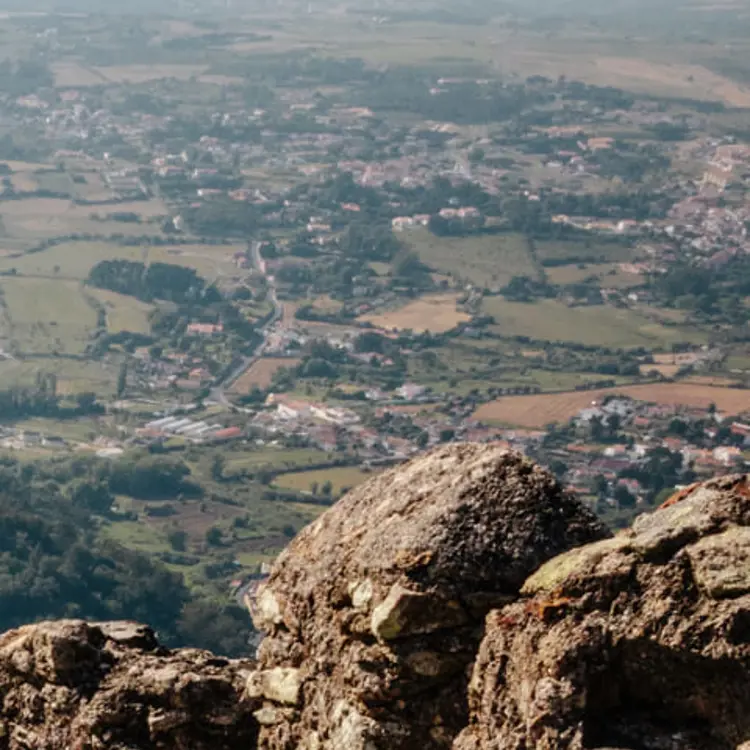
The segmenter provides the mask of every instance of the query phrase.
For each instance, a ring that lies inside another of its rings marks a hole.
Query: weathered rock
[[[469,693],[471,715],[469,725],[454,743],[455,750],[577,750],[611,748],[638,750],[738,750],[750,741],[750,478],[734,475],[691,488],[666,507],[638,519],[632,530],[549,560],[522,588],[527,597],[489,614],[485,634],[474,668]]]
[[[298,536],[280,557],[256,604],[256,624],[268,632],[259,652],[261,673],[291,668],[299,679],[299,717],[288,721],[278,714],[264,713],[259,747],[271,750],[402,750],[447,748],[466,721],[466,681],[478,646],[484,617],[490,607],[516,597],[524,580],[546,560],[574,546],[603,538],[608,534],[595,517],[564,493],[550,474],[519,455],[492,446],[458,445],[442,448],[377,477],[351,493]],[[262,677],[255,675],[249,693],[267,698],[264,708],[276,709],[292,702],[261,687]]]
[[[282,704],[296,705],[299,701],[301,685],[299,669],[289,668],[275,668],[255,672],[250,675],[247,685],[246,694],[251,698],[257,698],[262,697]]]
[[[71,620],[25,626],[0,636],[0,749],[5,750],[150,750],[161,747],[176,750],[248,750],[256,746],[257,723],[252,714],[259,704],[241,698],[253,663],[227,660],[196,649],[173,651],[160,647],[151,629],[132,623],[89,624]]]

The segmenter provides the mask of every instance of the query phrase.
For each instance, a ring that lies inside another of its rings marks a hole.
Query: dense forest
[[[201,646],[231,656],[246,653],[251,624],[247,613],[230,603],[197,598],[186,586],[181,575],[172,572],[158,562],[127,549],[106,538],[100,529],[102,519],[112,513],[113,491],[128,490],[143,497],[189,489],[184,476],[189,472],[178,461],[151,457],[139,462],[130,460],[112,464],[84,459],[31,464],[0,458],[0,632],[31,621],[50,618],[127,619],[149,623],[167,645]]]
[[[193,269],[177,265],[161,263],[147,264],[119,259],[102,261],[92,268],[87,281],[90,285],[127,295],[149,302],[158,299],[170,301],[180,304],[216,301],[220,296],[215,289],[207,286],[205,281]]]

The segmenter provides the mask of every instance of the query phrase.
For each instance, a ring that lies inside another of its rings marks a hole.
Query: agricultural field
[[[95,172],[88,172],[82,173],[78,172],[76,176],[84,178],[85,182],[76,182],[73,187],[75,199],[85,201],[98,202],[111,200],[114,196],[113,192],[103,181],[101,175]]]
[[[313,448],[304,448],[290,449],[280,445],[267,445],[254,450],[242,451],[233,451],[226,454],[226,473],[230,474],[242,471],[254,472],[260,469],[272,469],[278,471],[289,471],[302,470],[308,467],[323,464],[332,460],[332,455]]]
[[[542,265],[547,261],[554,261],[560,263],[562,267],[582,263],[623,263],[632,260],[634,255],[633,249],[626,244],[617,242],[607,242],[599,240],[588,241],[580,240],[576,241],[566,240],[536,240],[535,244],[537,257]],[[553,271],[554,267],[545,269],[549,273]]]
[[[153,65],[138,64],[96,67],[92,69],[108,83],[123,83],[138,84],[161,79],[175,79],[183,81],[199,76],[206,72],[208,66],[200,65],[172,64],[159,64]]]
[[[73,193],[74,184],[71,177],[68,173],[55,170],[48,170],[34,173],[34,178],[38,185],[38,189],[69,196]]]
[[[661,364],[656,363],[652,364],[646,364],[640,365],[639,370],[642,375],[648,375],[654,371],[666,378],[673,378],[678,373],[681,368],[681,366],[674,364]]]
[[[668,326],[655,322],[635,311],[605,306],[591,306],[571,307],[555,300],[541,300],[531,304],[509,301],[499,296],[484,298],[482,305],[483,313],[494,317],[495,323],[489,328],[495,333],[504,337],[525,336],[535,340],[556,342],[575,342],[593,346],[603,346],[611,348],[633,348],[641,346],[659,350],[679,341],[689,341],[693,343],[703,343],[706,338],[705,333],[688,327]]]
[[[192,268],[200,275],[210,281],[225,277],[234,277],[240,275],[233,256],[238,252],[244,252],[244,248],[236,245],[176,245],[174,246],[155,246],[148,248],[148,261],[153,262],[160,262]]]
[[[3,305],[1,326],[2,336],[7,348],[27,354],[82,354],[96,326],[96,316],[94,311],[86,302],[77,283],[72,281],[20,278],[4,279],[1,284]]]
[[[55,80],[55,85],[60,88],[95,86],[102,85],[108,81],[98,72],[94,69],[76,62],[64,61],[54,63],[52,66],[51,65]]]
[[[97,235],[110,235],[117,234],[134,236],[162,234],[158,224],[146,224],[146,220],[169,214],[167,207],[159,200],[115,204],[105,207],[77,205],[68,199],[50,198],[27,198],[0,203],[0,215],[6,236],[17,239],[40,240],[76,233],[87,233]],[[107,214],[116,212],[136,212],[143,218],[140,223],[122,222],[106,218]]]
[[[14,190],[18,193],[29,192],[33,192],[39,189],[40,185],[33,172],[28,171],[24,171],[12,174],[10,180]]]
[[[112,243],[95,241],[75,241],[56,245],[43,251],[14,257],[0,258],[0,272],[7,272],[14,269],[19,276],[62,278],[83,280],[87,277],[92,267],[101,261],[119,258],[135,261],[143,260],[143,249],[135,246],[123,246]]]
[[[575,265],[566,265],[546,268],[545,271],[549,282],[556,285],[572,285],[594,277],[598,285],[605,288],[627,289],[642,284],[644,280],[642,275],[632,272],[628,264],[609,263],[597,264],[584,263]]]
[[[471,316],[456,309],[458,295],[452,294],[435,294],[422,297],[399,308],[388,311],[361,316],[359,320],[363,322],[368,322],[377,327],[387,330],[405,330],[410,329],[416,332],[428,331],[434,333],[441,333],[452,329],[461,323],[470,321]]]
[[[150,332],[149,313],[153,310],[153,306],[131,297],[107,290],[91,288],[87,288],[86,293],[103,305],[106,312],[107,330],[109,334],[116,334],[125,331],[148,335]]]
[[[415,229],[403,235],[405,243],[418,254],[423,263],[436,271],[466,280],[480,287],[500,288],[506,285],[512,277],[525,275],[534,278],[538,275],[529,251],[527,240],[522,235],[477,235],[466,237],[437,237],[425,229]]]
[[[93,266],[103,260],[118,259],[166,263],[194,268],[201,276],[212,281],[221,277],[234,276],[238,273],[232,255],[241,249],[237,246],[215,245],[131,246],[102,241],[74,241],[64,243],[39,252],[10,257],[0,257],[0,272],[14,269],[18,275],[78,279],[85,279]]]
[[[666,405],[705,408],[714,403],[720,412],[730,415],[737,415],[750,410],[750,390],[744,390],[685,383],[661,383],[657,384],[620,386],[616,388],[567,393],[504,397],[482,406],[474,413],[474,418],[484,422],[530,428],[542,428],[553,422],[564,423],[576,415],[580,410],[599,402],[607,395],[625,395],[638,400]]]
[[[233,394],[242,395],[246,394],[254,387],[264,389],[269,386],[275,373],[282,368],[293,368],[299,363],[300,359],[288,358],[262,358],[255,362],[232,386],[230,390]]]
[[[336,314],[342,309],[343,303],[333,299],[327,295],[322,295],[312,300],[312,306],[315,310],[325,314]]]
[[[23,361],[6,359],[0,361],[0,379],[5,387],[28,387],[30,383],[34,383],[38,373],[54,373],[58,379],[58,393],[63,394],[74,394],[89,391],[108,398],[114,394],[118,370],[118,366],[112,363],[50,357],[30,359]]]
[[[319,488],[328,481],[333,485],[333,494],[338,495],[343,490],[350,489],[362,483],[373,476],[373,472],[368,472],[356,467],[342,467],[283,474],[275,478],[274,484],[280,488],[293,490],[301,492],[310,492],[312,485],[317,484]]]

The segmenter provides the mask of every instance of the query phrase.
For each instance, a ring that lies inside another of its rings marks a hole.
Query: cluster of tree
[[[739,255],[723,266],[712,266],[696,262],[681,262],[669,265],[665,273],[650,278],[650,289],[662,304],[694,312],[707,320],[727,323],[738,326],[744,326],[750,318],[750,312],[745,304],[745,300],[750,293],[750,259],[743,255]]]
[[[683,458],[680,453],[671,451],[665,447],[659,447],[649,450],[643,460],[637,465],[626,468],[620,472],[620,477],[636,479],[647,491],[646,499],[652,502],[662,490],[672,488],[679,484],[687,484],[695,480],[695,475],[691,469],[683,467]]]
[[[33,385],[26,387],[11,387],[0,391],[0,419],[9,420],[30,417],[51,417],[63,419],[103,413],[104,407],[97,402],[95,394],[87,392],[78,394],[71,403],[64,403],[57,391],[57,378],[55,374],[38,372]]]
[[[54,86],[54,76],[48,65],[40,61],[34,60],[17,60],[13,61],[6,59],[0,62],[0,92],[15,97],[33,93],[42,88],[50,88]]]
[[[417,253],[412,251],[402,250],[395,257],[392,264],[392,284],[398,286],[405,286],[414,290],[428,290],[433,288],[434,284],[429,267],[424,264]]]
[[[117,259],[102,261],[91,269],[87,281],[90,285],[135,297],[144,301],[159,299],[170,301],[180,304],[192,303],[197,304],[208,304],[221,299],[219,292],[213,287],[206,284],[205,280],[198,275],[194,269],[171,264],[159,263],[144,264],[140,262]]]
[[[402,245],[394,235],[389,223],[352,222],[339,240],[339,248],[347,258],[359,258],[371,261],[389,261],[402,249]]]
[[[49,465],[21,463],[5,457],[0,463],[0,588],[0,632],[35,620],[80,617],[94,620],[125,619],[147,622],[154,627],[165,644],[205,647],[234,656],[246,653],[250,626],[248,615],[237,608],[198,598],[188,590],[182,578],[143,555],[130,551],[100,535],[98,518],[91,512],[101,512],[102,489],[88,486],[90,480],[97,485],[93,465],[84,460]],[[73,482],[66,488],[62,485],[74,476],[89,472],[90,476]]]
[[[368,426],[372,427],[377,430],[379,434],[389,435],[400,438],[413,441],[420,447],[425,447],[429,441],[429,435],[420,427],[413,422],[412,418],[404,414],[398,414],[387,412],[380,416],[373,416],[368,422]]]
[[[481,84],[474,81],[457,82],[441,85],[432,77],[417,69],[404,67],[390,67],[378,72],[356,95],[358,102],[375,110],[382,110],[415,113],[424,119],[455,122],[461,124],[479,124],[508,120],[525,110],[552,101],[551,93],[528,89],[524,84],[504,85],[494,81]]]
[[[685,439],[692,444],[707,447],[715,445],[730,445],[741,447],[744,443],[744,436],[733,434],[728,425],[718,425],[714,419],[686,419],[676,418],[671,421],[666,430],[666,435],[674,436]],[[707,433],[710,429],[712,437]],[[715,412],[715,407],[711,410]]]
[[[436,214],[430,217],[429,226],[430,231],[437,236],[465,236],[476,233],[481,231],[485,223],[485,217],[481,215],[468,219],[457,217],[445,217],[439,214]]]
[[[181,460],[160,456],[148,456],[140,458],[125,458],[106,466],[101,473],[103,480],[107,482],[109,489],[116,494],[122,494],[145,500],[162,499],[201,494],[201,487],[188,479],[191,473],[189,467]]]
[[[556,238],[580,235],[579,231],[564,224],[553,222],[551,217],[561,214],[599,218],[636,219],[662,218],[669,207],[664,195],[656,195],[641,190],[630,193],[626,192],[594,194],[554,193],[542,192],[540,200],[532,201],[522,195],[511,196],[502,202],[501,212],[506,228],[523,232],[532,237],[541,238]]]
[[[257,230],[261,224],[262,215],[254,206],[247,204],[227,199],[200,203],[193,207],[187,208],[184,213],[184,218],[194,233],[201,235],[224,237],[247,237]],[[189,183],[193,188],[195,183]]]
[[[530,302],[544,298],[552,298],[557,295],[557,291],[554,286],[542,281],[538,281],[526,276],[514,276],[506,286],[499,291],[510,300],[521,302]]]
[[[601,176],[607,178],[620,177],[624,182],[640,183],[650,174],[667,169],[671,163],[669,158],[650,147],[634,149],[627,149],[620,143],[617,149],[604,149],[594,152],[588,159],[596,165]]]

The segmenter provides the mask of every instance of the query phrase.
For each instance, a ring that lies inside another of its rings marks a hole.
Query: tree
[[[637,501],[635,496],[630,492],[626,486],[622,485],[618,485],[614,491],[614,498],[620,509],[631,509],[635,507]]]
[[[76,395],[75,399],[81,412],[87,413],[91,412],[96,404],[96,394],[92,392],[83,392]]]
[[[200,643],[202,648],[209,649],[215,654],[230,657],[240,657],[248,654],[248,640],[252,633],[252,624],[245,609],[232,604],[222,606],[214,601],[192,601],[185,605],[177,622],[177,631],[182,642],[192,644]]]
[[[175,530],[168,533],[167,539],[172,549],[177,552],[185,552],[187,546],[188,534],[183,530]]]
[[[77,479],[72,482],[68,488],[67,493],[70,500],[73,505],[80,508],[84,508],[97,514],[104,515],[109,513],[115,501],[114,497],[105,483],[101,482],[95,482],[88,478],[83,479]]]
[[[329,498],[332,496],[333,488],[332,481],[328,480],[324,482],[320,489],[321,493],[324,497]]]
[[[127,382],[128,366],[125,361],[121,366],[118,375],[116,390],[118,399],[124,395],[126,388]]]
[[[562,479],[568,471],[568,467],[566,463],[558,459],[551,461],[549,468],[555,475],[558,479]]]
[[[594,477],[593,484],[593,488],[595,493],[600,497],[606,497],[608,492],[609,486],[608,482],[604,476],[599,474]]]
[[[212,479],[217,482],[223,481],[224,475],[223,473],[225,468],[226,460],[222,454],[216,453],[212,458],[210,471]]]
[[[205,537],[206,543],[210,546],[221,546],[223,539],[223,535],[221,530],[217,527],[213,526],[206,531]]]

